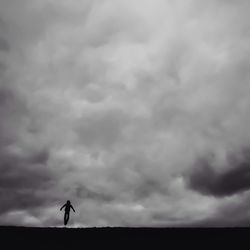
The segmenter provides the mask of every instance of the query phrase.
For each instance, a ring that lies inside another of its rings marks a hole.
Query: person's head
[[[70,204],[70,202],[71,201],[67,200],[67,204]]]

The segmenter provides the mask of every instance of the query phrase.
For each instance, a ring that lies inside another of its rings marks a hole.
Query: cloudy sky
[[[0,216],[0,225],[53,226],[62,226],[63,213],[58,210],[69,198],[77,211],[71,215],[70,226],[250,226],[250,23],[250,0],[85,0],[0,0]]]

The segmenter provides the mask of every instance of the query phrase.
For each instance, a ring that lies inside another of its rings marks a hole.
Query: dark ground
[[[0,229],[0,237],[1,241],[0,246],[0,250],[19,249],[94,249],[100,248],[115,249],[144,249],[145,246],[151,249],[233,249],[235,250],[250,249],[250,228],[41,228],[19,227],[6,227],[2,226]]]

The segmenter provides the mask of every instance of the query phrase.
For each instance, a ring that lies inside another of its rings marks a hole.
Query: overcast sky
[[[0,0],[0,225],[62,226],[63,213],[58,210],[69,198],[77,212],[69,219],[72,226],[250,226],[250,0],[245,0],[89,0]]]

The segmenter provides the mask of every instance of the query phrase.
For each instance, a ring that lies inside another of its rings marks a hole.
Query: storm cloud
[[[247,191],[250,187],[250,166],[249,168],[250,160],[250,156],[249,152],[244,152],[243,156],[239,159],[232,159],[228,161],[228,169],[220,170],[219,168],[218,172],[216,167],[211,166],[209,161],[204,159],[197,162],[197,166],[193,169],[191,173],[188,177],[188,182],[191,188],[200,192],[207,195],[222,196],[228,196],[242,192]],[[237,156],[241,154],[239,152]]]
[[[63,224],[59,208],[69,198],[77,211],[71,218],[71,226],[126,226],[245,225],[244,220],[249,221],[248,213],[250,194],[249,190],[250,100],[250,57],[249,0],[230,1],[216,0],[209,1],[131,0],[78,1],[54,0],[1,0],[0,5],[0,202],[0,224],[47,226],[57,226]]]

